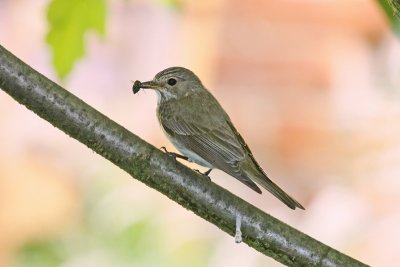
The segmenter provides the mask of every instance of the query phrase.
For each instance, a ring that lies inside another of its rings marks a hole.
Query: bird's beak
[[[139,87],[143,89],[156,89],[160,87],[161,86],[157,83],[153,81],[148,81],[146,82],[140,83]]]
[[[133,92],[134,94],[138,93],[140,89],[155,89],[160,88],[160,85],[157,83],[153,81],[143,82],[143,83],[137,80],[138,81],[135,81],[132,87]]]

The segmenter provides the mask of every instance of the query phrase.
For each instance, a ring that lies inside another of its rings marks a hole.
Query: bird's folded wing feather
[[[228,173],[247,185],[254,190],[260,193],[261,191],[253,181],[242,174],[238,163],[246,157],[245,152],[237,137],[227,123],[220,123],[207,128],[197,124],[195,125],[184,120],[169,119],[162,121],[162,125],[165,131],[174,137],[179,142],[215,167]]]
[[[173,120],[169,119],[162,122],[164,129],[169,133],[170,133],[179,141],[206,160],[211,163],[218,161],[233,163],[244,158],[245,154],[240,144],[233,135],[230,130],[220,125],[212,128],[205,128],[200,125],[195,125],[182,120]]]

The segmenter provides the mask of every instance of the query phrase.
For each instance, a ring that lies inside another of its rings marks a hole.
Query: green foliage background
[[[89,183],[80,194],[83,198],[83,209],[81,215],[71,227],[60,235],[52,238],[33,240],[21,248],[18,253],[16,266],[21,267],[87,266],[107,267],[116,266],[121,267],[136,266],[157,267],[161,266],[170,267],[185,267],[189,262],[191,267],[198,267],[207,266],[215,247],[215,240],[208,238],[190,238],[183,242],[170,240],[170,231],[165,232],[163,222],[158,215],[163,213],[162,208],[135,202],[131,199],[121,199],[116,197],[126,185],[124,181],[112,180],[107,170],[100,170],[104,173],[90,179]],[[146,205],[145,211],[138,211],[136,206]]]
[[[400,0],[376,0],[384,11],[388,20],[392,27],[395,33],[398,35],[400,34],[400,23],[399,19],[400,11]]]
[[[106,0],[54,0],[49,3],[47,14],[47,18],[49,26],[49,30],[46,39],[52,51],[53,65],[58,75],[61,79],[65,78],[71,71],[77,60],[83,57],[85,53],[85,35],[92,31],[103,37],[105,34],[106,12]]]
[[[46,41],[50,46],[52,54],[52,63],[57,74],[60,79],[64,79],[68,76],[79,59],[85,55],[86,50],[86,35],[92,32],[104,38],[106,34],[107,5],[106,0],[53,0],[48,4],[47,14],[47,18],[49,29],[46,37]],[[181,5],[180,0],[158,0],[163,4],[172,9],[179,9]]]

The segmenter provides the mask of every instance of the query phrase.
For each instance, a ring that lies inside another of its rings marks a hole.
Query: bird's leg
[[[198,170],[199,169],[194,169],[195,171],[203,175],[209,179],[211,182],[211,177],[210,179],[209,174],[213,169],[212,168],[203,173]]]
[[[213,169],[211,168],[202,174],[206,175],[204,176],[209,176],[209,175]]]
[[[170,152],[165,148],[167,147],[162,146],[160,149],[162,150],[168,155],[172,157],[176,160],[176,158],[184,159],[185,160],[189,162],[191,162],[191,161],[188,157],[178,154],[179,153]],[[211,180],[209,176],[209,175],[213,169],[211,167],[210,169],[203,173],[196,169],[194,170],[207,177]]]
[[[162,150],[168,155],[172,157],[176,160],[176,158],[185,159],[183,160],[189,161],[189,158],[185,156],[178,154],[179,153],[170,152],[165,148],[167,147],[162,146],[164,147],[159,148]]]

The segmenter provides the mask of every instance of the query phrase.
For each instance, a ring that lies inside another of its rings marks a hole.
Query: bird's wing
[[[240,170],[244,172],[246,176],[252,179],[264,188],[266,189],[279,199],[289,207],[293,209],[297,207],[301,209],[305,208],[297,201],[289,195],[271,180],[270,180],[266,174],[254,158],[252,153],[240,134],[237,131],[231,122],[227,121],[228,125],[237,138],[238,141],[246,152],[253,164],[247,166],[247,168],[251,167],[255,166],[255,169],[249,168],[251,169],[246,170],[246,168]]]
[[[237,137],[230,127],[227,122],[223,123],[219,123],[210,127],[204,127],[201,125],[190,123],[186,120],[173,118],[169,118],[161,121],[161,123],[165,131],[185,147],[189,149],[209,163],[217,168],[222,170],[231,175],[257,192],[261,194],[261,191],[253,181],[243,174],[238,163],[246,157],[246,153],[243,148]]]

